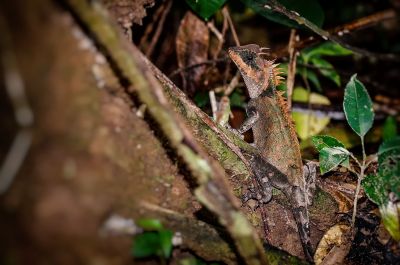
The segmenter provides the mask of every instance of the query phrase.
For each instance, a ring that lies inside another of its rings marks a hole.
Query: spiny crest
[[[272,81],[274,86],[277,86],[281,84],[284,79],[281,75],[283,72],[281,68],[279,68],[279,64],[274,62],[276,61],[274,60],[271,61],[265,60],[266,61],[265,66],[266,70],[270,73],[272,73],[272,77],[270,78]]]
[[[289,111],[286,99],[284,96],[284,91],[276,91],[278,104],[280,107],[284,117],[286,119],[287,123],[291,129],[289,130],[292,137],[292,139],[297,139],[297,135],[295,129],[295,125],[293,120],[289,112]]]

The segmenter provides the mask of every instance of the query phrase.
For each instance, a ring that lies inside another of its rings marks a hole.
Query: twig
[[[297,12],[288,10],[282,5],[275,0],[270,0],[269,5],[271,9],[284,15],[300,24],[305,26],[320,36],[325,40],[330,40],[337,43],[346,48],[364,56],[374,57],[378,59],[396,60],[400,59],[396,54],[383,54],[371,52],[351,45],[345,42],[341,39],[339,37],[346,33],[366,27],[388,19],[392,19],[396,18],[396,13],[392,8],[354,21],[327,31],[321,29],[311,22],[300,16]],[[321,41],[320,39],[316,39],[312,36],[296,44],[296,48],[299,50],[307,46],[311,46],[311,45]],[[283,48],[271,54],[276,57],[280,58],[288,55],[288,48]]]
[[[231,81],[228,85],[224,91],[224,96],[229,96],[237,86],[239,82],[240,74],[240,73],[238,70],[235,75],[231,80]]]
[[[224,6],[223,10],[222,8],[223,15],[227,18],[234,40],[236,46],[240,46],[240,42],[238,37],[234,26],[228,10],[227,6]]]
[[[20,128],[14,139],[12,144],[0,169],[0,195],[6,192],[12,183],[22,164],[30,148],[32,140],[32,134],[30,128],[33,124],[34,120],[33,112],[28,102],[25,90],[25,85],[19,69],[13,49],[12,37],[9,31],[9,27],[3,17],[0,13],[0,30],[1,34],[0,45],[0,56],[3,72],[4,70],[4,79],[6,91],[11,101],[13,108],[16,122]]]
[[[228,57],[222,57],[222,58],[207,60],[181,68],[179,68],[175,70],[170,74],[167,76],[170,77],[170,78],[184,71],[188,71],[194,68],[199,67],[205,65],[214,64],[220,62],[226,62],[228,59]]]
[[[207,22],[207,26],[214,35],[216,36],[220,43],[222,43],[224,40],[223,34],[217,29],[212,21],[208,21],[210,22]]]
[[[212,57],[214,59],[216,59],[222,48],[225,41],[225,35],[228,28],[228,20],[226,16],[224,15],[223,23],[221,32],[220,33],[216,27],[215,27],[214,23],[210,22],[207,24],[212,32],[214,33],[218,40],[218,45]]]
[[[153,30],[157,20],[158,20],[162,13],[165,7],[164,4],[161,4],[153,14],[151,23],[149,23],[144,32],[142,37],[140,39],[139,43],[138,47],[139,46],[141,50],[145,50],[146,43],[147,39]]]
[[[210,90],[209,93],[209,95],[211,106],[213,118],[214,121],[216,121],[217,117],[218,108],[216,99],[215,94],[216,93],[212,90]]]
[[[298,54],[295,48],[296,36],[296,30],[292,28],[291,32],[288,46],[289,58],[288,71],[286,84],[287,88],[287,108],[289,112],[291,109],[292,101],[292,97],[295,80],[296,70],[297,54]]]
[[[172,5],[172,0],[167,0],[165,9],[162,13],[161,17],[159,21],[155,32],[153,36],[150,44],[145,53],[147,57],[150,57],[153,52],[154,49],[162,31],[164,24],[166,18],[169,12]]]

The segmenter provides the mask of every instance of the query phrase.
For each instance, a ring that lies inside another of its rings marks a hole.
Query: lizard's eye
[[[248,62],[252,61],[254,59],[254,55],[250,53],[247,53],[244,59]]]
[[[250,52],[247,52],[243,54],[242,57],[243,61],[247,64],[251,64],[254,60],[255,58],[255,54],[254,54]]]

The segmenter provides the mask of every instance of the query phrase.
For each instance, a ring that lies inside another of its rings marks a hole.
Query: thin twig
[[[155,32],[153,36],[150,44],[145,53],[146,57],[150,57],[153,52],[154,49],[161,34],[164,24],[166,18],[171,8],[172,4],[172,0],[167,0],[165,9],[164,10],[159,21]]]
[[[238,37],[234,26],[228,10],[227,6],[224,6],[223,10],[222,8],[223,15],[227,18],[234,41],[236,46],[240,46],[240,42]]]
[[[145,50],[145,47],[147,39],[153,30],[157,20],[158,20],[161,15],[163,10],[164,10],[164,4],[161,4],[154,13],[152,17],[152,21],[149,23],[144,32],[142,37],[140,39],[139,43],[138,47],[139,46],[141,50]]]
[[[30,128],[32,127],[34,120],[34,115],[27,98],[26,94],[24,81],[21,75],[13,48],[12,37],[10,33],[9,28],[3,16],[0,15],[0,30],[1,34],[0,45],[0,56],[4,77],[4,84],[8,95],[11,101],[13,108],[16,122],[20,128],[0,168],[0,195],[8,190],[20,168],[30,148],[32,141],[32,134]]]
[[[213,55],[212,56],[213,59],[216,59],[222,49],[225,39],[226,32],[228,28],[228,20],[226,16],[224,15],[223,23],[221,32],[217,30],[214,24],[210,22],[207,24],[212,32],[215,34],[218,40],[218,44],[216,49],[215,50]],[[211,27],[208,25],[211,23]]]
[[[306,100],[307,104],[307,111],[306,115],[307,119],[306,124],[307,131],[307,135],[311,134],[310,133],[311,117],[311,99],[310,101],[311,95],[311,87],[305,74],[305,71],[303,71],[302,76],[302,78],[307,90],[307,96]],[[305,70],[304,68],[303,70]]]
[[[357,210],[358,198],[361,187],[361,182],[364,178],[365,171],[366,167],[366,158],[364,142],[364,137],[361,137],[362,150],[363,156],[363,157],[361,164],[358,159],[350,152],[348,152],[351,158],[356,162],[360,169],[360,173],[354,172],[357,176],[357,184],[354,199],[353,206],[353,210],[351,224],[352,229],[354,229],[355,222]]]
[[[170,74],[167,76],[170,78],[182,72],[191,70],[191,69],[205,65],[214,64],[220,62],[224,62],[228,61],[228,57],[222,57],[222,58],[207,60],[197,63],[181,68],[179,68],[175,70]]]
[[[360,168],[361,168],[362,165],[359,161],[353,154],[352,152],[349,152],[350,157],[355,161]]]
[[[212,111],[213,119],[215,122],[217,118],[218,107],[217,105],[218,105],[216,100],[215,93],[213,90],[210,90],[209,93],[209,97]]]
[[[292,28],[291,32],[288,46],[289,54],[289,58],[288,71],[286,84],[287,88],[287,108],[289,112],[291,109],[292,101],[292,97],[295,80],[296,71],[297,53],[296,48],[295,50],[296,34],[296,30]]]
[[[238,70],[235,75],[231,80],[231,81],[226,88],[224,92],[224,96],[229,96],[237,86],[239,82],[240,74],[240,73]]]
[[[207,21],[207,26],[210,30],[217,38],[220,43],[222,43],[224,39],[223,35],[215,26],[213,22],[214,21],[209,21],[208,23]]]
[[[306,19],[300,16],[297,12],[288,10],[282,5],[275,0],[271,0],[269,3],[269,7],[275,11],[285,15],[289,18],[307,27],[315,33],[322,37],[325,40],[330,40],[339,44],[348,49],[365,56],[373,57],[378,59],[399,60],[399,56],[394,54],[386,54],[374,53],[351,45],[345,42],[340,38],[343,34],[347,34],[353,31],[361,29],[389,19],[393,19],[397,17],[395,10],[391,9],[385,10],[340,26],[334,28],[326,31],[318,27]],[[317,39],[312,36],[296,44],[296,48],[300,50],[321,41],[321,39]],[[288,55],[288,48],[286,47],[271,53],[275,57],[280,58]]]

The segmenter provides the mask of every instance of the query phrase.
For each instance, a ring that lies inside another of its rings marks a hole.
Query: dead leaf
[[[337,265],[342,264],[351,247],[351,239],[352,239],[350,226],[342,224],[337,224],[328,230],[324,235],[319,243],[314,256],[314,261],[316,265]]]
[[[207,60],[209,44],[209,30],[205,22],[200,19],[191,12],[189,10],[183,18],[179,27],[176,42],[176,48],[178,64],[179,68],[183,68],[200,63]],[[196,90],[196,87],[199,87],[201,79],[206,69],[204,65],[190,69],[181,72],[183,83],[183,88],[186,93],[192,96]]]

